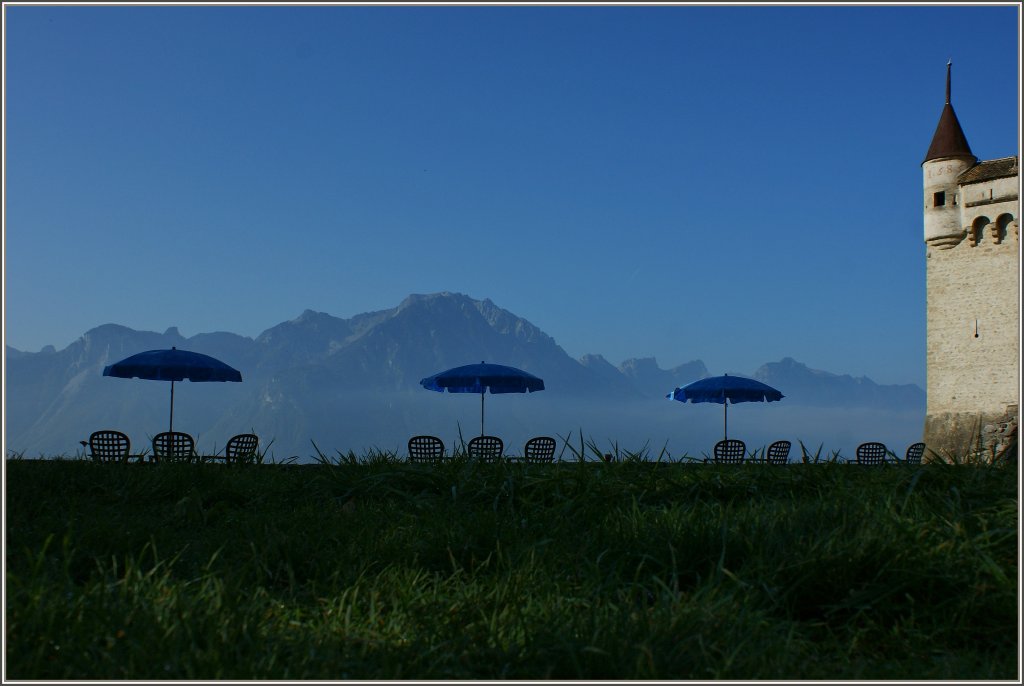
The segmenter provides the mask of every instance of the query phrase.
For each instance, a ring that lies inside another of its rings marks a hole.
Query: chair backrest
[[[552,462],[556,446],[556,442],[553,438],[545,436],[538,436],[528,440],[524,449],[524,458],[526,462]]]
[[[722,464],[738,464],[743,462],[745,455],[745,444],[742,440],[734,439],[724,439],[714,445],[714,462]]]
[[[887,449],[883,443],[877,442],[867,442],[860,444],[856,450],[856,463],[864,465],[878,465],[883,464]]]
[[[258,435],[251,434],[241,434],[233,436],[228,442],[225,447],[225,458],[227,462],[252,462],[256,457],[258,446]]]
[[[165,459],[183,461],[191,460],[195,456],[194,439],[190,434],[175,431],[173,432],[163,432],[155,435],[152,442],[153,448],[153,457],[157,460]]]
[[[908,447],[905,456],[905,462],[908,464],[920,464],[922,460],[923,455],[926,445],[922,442],[912,444]]]
[[[467,448],[470,459],[477,459],[486,462],[495,462],[501,459],[504,447],[502,439],[498,437],[485,435],[472,438],[469,442]]]
[[[126,434],[115,430],[100,430],[92,433],[89,439],[89,446],[92,459],[99,462],[128,462],[130,450],[130,440]]]
[[[442,440],[438,437],[425,435],[411,437],[408,442],[409,461],[438,461],[443,459],[444,451],[444,445]]]
[[[788,464],[788,458],[791,447],[791,441],[781,440],[773,443],[768,447],[765,460],[768,464],[781,465]]]

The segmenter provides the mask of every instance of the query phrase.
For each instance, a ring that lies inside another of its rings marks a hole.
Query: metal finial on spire
[[[949,104],[951,100],[951,66],[952,62],[950,58],[947,63],[946,95],[946,104]]]

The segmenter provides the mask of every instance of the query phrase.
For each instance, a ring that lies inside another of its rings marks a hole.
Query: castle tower
[[[947,64],[946,101],[930,146],[922,163],[924,196],[924,237],[926,245],[927,351],[927,411],[923,438],[930,452],[942,457],[992,456],[1015,445],[1019,396],[1019,177],[1017,156],[979,162],[972,152],[951,103],[951,63]]]

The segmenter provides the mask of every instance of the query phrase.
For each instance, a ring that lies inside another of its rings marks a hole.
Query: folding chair
[[[714,445],[713,458],[713,462],[717,464],[741,464],[744,460],[746,451],[744,442],[737,439],[724,439]]]
[[[235,463],[246,464],[254,462],[257,456],[258,444],[259,440],[257,435],[249,433],[236,435],[229,440],[225,447],[225,461],[229,464]]]
[[[556,446],[556,442],[553,438],[545,436],[538,436],[528,440],[524,448],[524,460],[528,463],[548,463],[553,461]]]
[[[164,460],[183,462],[192,462],[196,457],[193,437],[189,434],[175,431],[173,432],[163,432],[155,435],[152,442],[153,450],[153,460],[158,462]]]
[[[504,447],[502,439],[498,437],[485,435],[472,438],[469,442],[467,448],[470,459],[474,459],[488,463],[500,461]]]
[[[858,446],[856,450],[856,463],[862,465],[867,465],[871,466],[883,464],[887,450],[886,446],[882,443],[878,442],[866,442]]]
[[[442,460],[444,455],[444,445],[441,439],[433,436],[425,435],[411,437],[408,442],[408,456],[410,462],[438,462]]]
[[[130,438],[125,434],[116,430],[100,430],[93,432],[90,436],[88,443],[92,460],[99,462],[114,462],[127,463],[130,455]]]
[[[766,453],[765,463],[775,465],[783,465],[788,464],[788,458],[791,447],[791,441],[780,440],[773,443],[769,446]]]

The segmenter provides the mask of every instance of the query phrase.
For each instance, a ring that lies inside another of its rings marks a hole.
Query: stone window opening
[[[933,207],[941,207],[945,205],[945,191],[935,192],[933,198]]]
[[[996,222],[992,224],[991,228],[993,243],[1000,244],[1005,239],[1008,234],[1008,230],[1014,222],[1012,215],[1008,214],[1003,214],[998,217]]]
[[[979,217],[974,220],[969,229],[970,245],[972,246],[976,246],[981,243],[985,233],[984,228],[991,223],[987,217]]]

